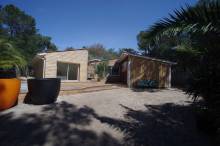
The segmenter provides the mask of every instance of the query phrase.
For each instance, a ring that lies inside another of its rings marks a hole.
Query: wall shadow
[[[192,112],[192,107],[190,106],[177,105],[170,103],[160,105],[145,105],[146,109],[145,111],[139,110],[134,110],[130,108],[123,105],[119,105],[128,111],[124,114],[125,120],[121,120],[102,116],[95,115],[95,117],[103,123],[107,124],[111,127],[122,132],[124,132],[125,136],[123,142],[124,140],[124,145],[129,146],[199,146],[211,146],[210,142],[207,136],[202,134],[197,131],[194,116]]]
[[[5,146],[41,146],[46,144],[56,146],[114,146],[118,146],[121,144],[109,134],[104,132],[98,135],[92,130],[86,130],[78,127],[88,125],[92,122],[92,118],[94,114],[94,110],[88,107],[77,108],[75,105],[64,102],[54,104],[43,107],[40,113],[36,114],[23,114],[20,116],[16,117],[15,113],[11,112],[5,113],[0,113],[0,145]]]

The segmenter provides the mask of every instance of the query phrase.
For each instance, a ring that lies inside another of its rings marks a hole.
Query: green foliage
[[[215,117],[213,123],[216,123],[217,116],[219,119],[220,111],[220,73],[220,28],[220,4],[216,1],[205,1],[205,2],[201,0],[197,5],[193,6],[186,6],[186,8],[182,8],[179,10],[175,10],[174,14],[170,14],[170,17],[161,20],[153,25],[147,30],[139,34],[139,46],[148,49],[150,53],[155,52],[156,55],[160,56],[162,51],[162,57],[168,58],[163,51],[167,50],[170,51],[171,57],[176,60],[181,68],[185,68],[190,72],[190,76],[186,92],[193,97],[194,101],[201,97],[203,98],[209,110],[216,112],[212,112]],[[169,44],[171,38],[171,42],[173,38],[178,38],[173,44]],[[164,38],[168,38],[169,40],[164,42]],[[216,128],[220,128],[220,123],[217,123],[218,127]],[[169,47],[173,49],[165,49]],[[166,47],[160,47],[164,45]],[[159,49],[159,51],[154,51]]]
[[[99,78],[99,79],[103,79],[107,74],[108,70],[108,67],[107,62],[104,61],[100,63],[96,66],[96,70],[95,71]]]
[[[138,35],[137,38],[139,49],[139,50],[144,51],[145,54],[150,54],[150,53],[152,50],[151,46],[153,43],[153,41],[149,40],[147,34],[149,34],[145,31],[141,31]]]
[[[195,68],[193,67],[197,65],[197,59],[195,58],[199,57],[200,53],[195,49],[190,46],[186,45],[178,45],[180,46],[176,46],[176,49],[174,53],[173,52],[170,54],[173,54],[173,58],[175,58],[175,61],[178,62],[178,66],[184,70],[192,70]]]
[[[211,31],[214,32],[218,32],[219,30],[219,23],[220,13],[219,4],[217,3],[208,3],[210,4],[202,5],[198,5],[194,7],[187,6],[185,9],[183,8],[174,11],[174,14],[170,14],[170,17],[165,19],[161,20],[153,25],[146,33],[147,33],[147,38],[151,41],[155,41],[159,40],[164,36],[179,36],[184,33],[189,35],[198,33],[200,34],[204,34]]]
[[[20,10],[20,9],[13,5],[4,5],[6,6],[0,8],[0,37],[10,41],[11,42],[12,42],[15,47],[15,49],[19,52],[24,56],[26,61],[28,62],[37,54],[35,53],[46,51],[53,51],[57,50],[57,47],[51,42],[51,38],[43,35],[39,34],[37,29],[36,28],[36,24],[35,20],[32,16],[28,15],[23,11]]]
[[[25,36],[21,38],[17,38],[13,39],[20,52],[24,55],[27,61],[31,61],[31,60],[37,53],[47,51],[55,51],[57,50],[56,46],[52,43],[51,42],[51,38],[46,36],[43,36],[39,34],[34,34],[36,35],[27,36],[27,37]]]
[[[220,0],[199,0],[197,4],[200,5],[207,4],[211,2],[220,2]]]
[[[219,83],[219,77],[215,75],[220,69],[218,65],[220,61],[219,57],[220,53],[220,41],[219,37],[220,29],[220,8],[218,3],[210,3],[205,5],[197,5],[194,7],[189,7],[189,6],[185,9],[178,10],[174,11],[175,15],[170,15],[170,18],[166,18],[156,23],[147,31],[147,35],[150,40],[156,41],[160,40],[165,36],[180,36],[184,34],[190,37],[189,43],[187,43],[191,45],[190,49],[186,50],[188,55],[194,56],[188,63],[189,66],[195,65],[191,68],[192,78],[190,86],[188,91],[189,94],[194,95],[195,98],[201,96],[205,97],[210,98],[210,92],[215,92],[214,81]]]
[[[89,55],[89,59],[108,59],[106,60],[110,59],[114,59],[118,57],[118,53],[113,49],[107,49],[101,44],[96,44],[86,47],[83,48],[88,49]]]
[[[18,8],[13,5],[7,5],[1,9],[1,15],[2,21],[4,25],[4,28],[9,36],[11,37],[15,37],[20,35],[29,34],[27,35],[32,35],[36,33],[36,23],[34,18],[26,14]]]
[[[67,51],[74,51],[77,50],[73,47],[68,47],[64,50]]]
[[[132,54],[138,55],[140,53],[134,49],[130,48],[120,48],[118,52],[119,56],[124,52],[126,52]]]
[[[17,51],[12,44],[13,43],[11,43],[5,40],[1,39],[0,40],[0,69],[10,69],[15,67],[20,68],[24,67],[26,64],[26,62],[23,57],[20,53],[20,52]]]

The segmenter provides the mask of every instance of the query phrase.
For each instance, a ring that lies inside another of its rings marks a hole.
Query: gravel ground
[[[166,146],[209,146],[209,138],[196,130],[195,120],[192,111],[191,102],[184,93],[176,89],[147,91],[139,90],[132,90],[125,88],[118,89],[108,90],[103,91],[64,96],[60,96],[55,104],[39,106],[29,105],[19,103],[19,105],[6,111],[0,113],[0,146],[86,146]]]

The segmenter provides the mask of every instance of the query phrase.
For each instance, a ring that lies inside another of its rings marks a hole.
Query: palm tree
[[[220,93],[220,75],[219,77],[220,67],[219,63],[220,61],[220,4],[216,1],[213,1],[193,6],[186,6],[186,8],[182,8],[179,10],[175,10],[174,13],[169,15],[169,18],[165,18],[156,23],[149,28],[146,32],[149,43],[157,41],[161,39],[166,36],[173,37],[171,36],[180,37],[185,36],[189,38],[189,44],[191,44],[191,51],[194,55],[196,57],[196,61],[190,62],[195,65],[191,69],[192,78],[189,83],[188,93],[196,99],[200,96],[203,96],[206,101],[208,101],[209,105],[214,105],[218,102],[215,101],[220,101],[219,97]]]
[[[4,75],[6,71],[7,73],[11,73],[11,70],[22,68],[26,65],[26,62],[22,55],[15,49],[13,45],[9,41],[2,39],[0,39],[0,70],[3,71],[4,71]]]
[[[208,119],[209,122],[201,121],[199,122],[205,123],[203,128],[215,131],[220,128],[220,121],[219,123],[220,115],[220,3],[214,0],[201,0],[201,2],[194,6],[186,6],[186,8],[182,8],[179,10],[175,10],[174,13],[169,15],[171,17],[163,19],[152,26],[144,32],[147,34],[147,39],[149,44],[153,42],[160,43],[160,40],[167,36],[172,37],[177,37],[181,39],[186,37],[188,41],[187,43],[188,47],[182,46],[179,47],[175,50],[189,54],[185,57],[181,59],[186,60],[186,62],[188,69],[191,73],[186,92],[193,97],[194,101],[201,97],[203,98],[207,106],[205,114],[204,119]]]

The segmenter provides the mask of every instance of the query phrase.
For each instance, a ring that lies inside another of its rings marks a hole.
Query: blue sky
[[[37,27],[42,34],[52,37],[52,41],[58,46],[60,50],[70,46],[77,48],[81,48],[83,46],[87,46],[96,43],[101,43],[107,48],[115,48],[115,49],[127,47],[136,49],[138,47],[136,37],[139,31],[146,29],[161,18],[165,17],[175,9],[186,4],[194,5],[197,0],[0,0],[0,4],[14,4],[36,19]]]

